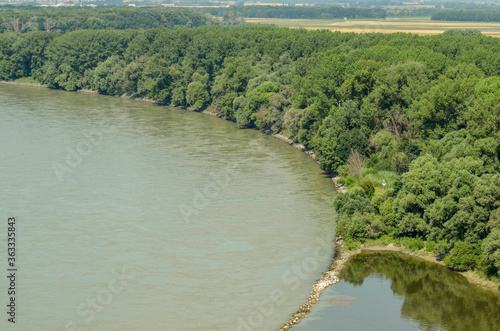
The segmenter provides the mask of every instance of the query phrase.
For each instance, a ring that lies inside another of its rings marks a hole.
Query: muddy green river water
[[[9,278],[0,280],[1,330],[237,330],[277,330],[304,301],[314,282],[331,263],[335,218],[332,202],[335,195],[332,183],[309,157],[280,141],[253,130],[240,130],[232,123],[200,114],[131,100],[86,93],[69,93],[34,87],[0,85],[0,253],[0,269],[7,270],[7,218],[16,217],[15,325],[7,321]],[[498,297],[475,288],[443,269],[392,255],[358,257],[350,264],[343,281],[326,292],[308,319],[295,327],[299,330],[500,330]]]

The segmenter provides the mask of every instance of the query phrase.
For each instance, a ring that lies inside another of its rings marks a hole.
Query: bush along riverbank
[[[422,242],[451,269],[472,270],[494,279],[500,276],[500,39],[470,34],[466,31],[434,36],[419,36],[408,34],[357,34],[257,26],[247,27],[204,26],[195,28],[132,30],[81,30],[61,34],[52,32],[0,33],[0,79],[7,80],[29,77],[52,88],[70,91],[88,89],[103,94],[130,97],[207,111],[235,122],[242,128],[254,128],[283,136],[308,150],[313,150],[321,168],[330,175],[338,174],[337,182],[351,189],[337,197],[334,205],[339,213],[337,231],[344,239],[346,248],[354,248],[361,243],[386,236],[396,240]]]
[[[476,178],[464,171],[456,170],[449,164],[438,164],[435,160],[432,165],[416,162],[411,165],[409,171],[402,176],[385,172],[381,174],[373,170],[365,170],[357,179],[355,171],[346,169],[344,178],[338,179],[342,183],[347,183],[350,188],[346,193],[341,193],[335,199],[334,204],[338,214],[336,233],[344,240],[344,250],[355,251],[360,249],[395,250],[441,264],[467,277],[471,282],[496,291],[500,291],[500,280],[496,269],[492,267],[490,261],[495,259],[498,249],[499,232],[497,227],[499,218],[498,209],[486,211],[490,217],[488,225],[494,229],[484,240],[477,239],[476,227],[463,234],[465,240],[457,240],[457,234],[444,236],[440,241],[437,234],[446,233],[454,222],[472,221],[476,214],[473,204],[476,199],[484,198],[484,193],[488,192],[490,201],[494,206],[497,202],[498,186],[497,181],[489,182],[494,176],[485,176],[484,180]],[[455,214],[443,227],[430,226],[409,207],[418,202],[422,209],[422,214],[433,219],[444,218],[445,213],[456,209]],[[443,196],[436,202],[428,202],[424,184],[431,185]],[[382,176],[389,180],[381,179],[374,185],[372,179]],[[431,177],[422,184],[422,178]]]

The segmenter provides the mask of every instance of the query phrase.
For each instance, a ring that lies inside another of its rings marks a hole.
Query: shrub
[[[496,229],[487,236],[483,243],[482,247],[483,255],[486,260],[490,262],[491,266],[496,269],[499,277],[500,277],[500,229]]]
[[[389,198],[383,202],[379,207],[378,205],[379,212],[383,219],[384,223],[388,226],[394,229],[397,225],[397,217],[393,210],[392,205],[392,204],[394,200],[393,198]]]
[[[367,169],[364,173],[364,175],[378,175],[378,170],[371,168],[369,169]]]
[[[352,216],[350,224],[348,226],[347,233],[348,237],[361,239],[366,237],[367,236],[366,229],[366,224],[365,220],[363,216],[357,213]]]
[[[337,173],[341,176],[345,177],[348,176],[349,172],[349,166],[345,165],[342,165],[337,167]]]
[[[351,151],[351,153],[348,158],[346,164],[349,168],[351,174],[355,175],[358,179],[361,176],[363,169],[366,165],[366,163],[365,159],[362,154],[357,151]]]
[[[365,214],[366,226],[366,233],[367,237],[374,239],[377,238],[384,233],[387,233],[387,228],[384,223],[380,217],[372,213],[370,214]]]
[[[374,155],[371,155],[369,161],[367,162],[367,166],[371,168],[375,166],[379,163],[379,159],[377,155],[376,154],[372,154]]]
[[[410,237],[419,236],[425,236],[429,229],[429,227],[422,218],[415,214],[407,214],[399,221],[398,225],[398,234],[401,236],[412,236]]]
[[[381,237],[376,240],[376,243],[380,245],[387,245],[393,242],[393,238],[391,236],[387,235],[382,235]]]
[[[369,178],[365,177],[361,180],[361,181],[359,185],[365,192],[368,198],[371,199],[373,196],[375,192],[375,189],[372,182]]]
[[[355,181],[355,179],[351,177],[347,176],[345,179],[345,185],[348,186],[352,185]]]
[[[361,242],[359,241],[348,238],[344,241],[344,248],[348,251],[355,250],[359,248],[361,246]]]
[[[434,250],[436,246],[436,242],[432,241],[427,241],[425,245],[425,248],[427,252],[430,252]]]
[[[455,243],[455,244],[449,255],[444,258],[444,263],[451,269],[459,271],[464,271],[469,270],[475,268],[476,264],[480,257],[480,246],[477,244],[473,244],[459,241]]]
[[[372,204],[377,211],[380,211],[380,206],[386,201],[386,197],[385,192],[376,192],[378,193],[374,194],[371,200]]]
[[[364,213],[369,213],[374,212],[374,210],[369,199],[366,197],[366,193],[360,187],[355,187],[347,192],[338,194],[334,200],[334,207],[336,211],[340,214],[352,215],[356,212],[363,214]]]
[[[434,251],[436,259],[439,261],[443,260],[449,253],[451,249],[451,244],[446,241],[447,240],[442,240],[435,245]]]
[[[401,238],[401,244],[407,248],[413,251],[419,250],[425,247],[423,240],[420,238],[411,238],[405,237],[407,238]]]
[[[346,215],[339,215],[336,222],[336,227],[335,231],[337,236],[347,237],[347,231],[349,226],[350,216]]]

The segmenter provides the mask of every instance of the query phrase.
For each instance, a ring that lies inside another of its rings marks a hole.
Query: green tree
[[[207,89],[207,86],[201,82],[195,81],[189,84],[187,88],[186,95],[186,101],[189,106],[194,107],[197,111],[203,108],[209,103],[210,99]]]
[[[450,268],[454,270],[463,271],[467,270],[474,269],[480,256],[480,246],[477,244],[473,244],[459,241],[455,243],[455,244],[449,255],[444,258],[444,263]]]
[[[484,256],[496,269],[499,277],[500,277],[500,229],[496,229],[490,233],[483,243],[482,247],[482,251]]]

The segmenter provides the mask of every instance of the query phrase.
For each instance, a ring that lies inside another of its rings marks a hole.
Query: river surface
[[[0,330],[277,330],[303,302],[315,281],[331,262],[333,247],[327,233],[333,234],[335,218],[332,202],[334,191],[331,180],[323,175],[316,163],[303,153],[276,139],[253,130],[240,130],[232,123],[201,114],[126,99],[86,93],[69,93],[34,87],[0,85],[0,221],[0,269],[7,270],[7,217],[15,217],[17,224],[16,324],[7,323],[8,281],[3,275],[0,282]]]
[[[414,330],[451,331],[485,331],[500,330],[500,295],[471,284],[462,276],[439,265],[407,256],[396,252],[366,252],[351,258],[341,276],[341,281],[325,291],[309,317],[292,329],[297,331],[312,330],[318,331],[335,330],[362,330],[385,331],[389,330],[408,331]]]
[[[1,330],[138,330],[153,331],[176,330],[277,330],[305,300],[314,282],[330,264],[335,216],[332,205],[334,187],[309,157],[282,142],[253,130],[240,130],[232,123],[200,114],[126,99],[82,93],[68,93],[40,88],[0,85],[0,253],[0,269],[7,270],[7,217],[16,217],[16,325],[7,322],[8,280],[3,276],[0,282]],[[393,253],[368,253],[354,257],[345,270],[341,282],[325,291],[312,313],[292,330],[468,330],[500,330],[500,296],[471,285],[459,275],[439,266]]]

